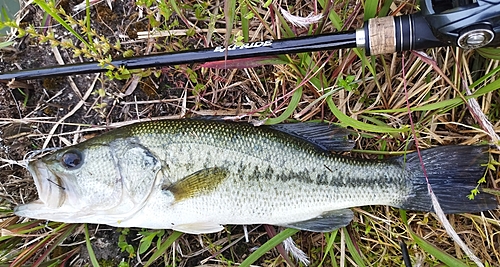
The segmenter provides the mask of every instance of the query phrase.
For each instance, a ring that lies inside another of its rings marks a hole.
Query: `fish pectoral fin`
[[[213,168],[209,168],[198,171],[174,183],[163,189],[170,191],[173,195],[176,201],[181,201],[179,200],[190,198],[197,195],[210,193],[212,191],[228,176],[228,171],[222,168],[215,167]]]
[[[172,229],[178,231],[190,234],[199,234],[212,233],[219,232],[224,229],[222,225],[208,222],[199,222],[201,223],[182,224],[176,225],[172,227]]]
[[[302,230],[310,231],[315,232],[330,232],[335,230],[339,228],[347,226],[353,219],[353,212],[349,209],[342,209],[340,210],[335,210],[326,212],[314,218],[304,221],[302,221],[285,224],[279,225],[282,226]]]

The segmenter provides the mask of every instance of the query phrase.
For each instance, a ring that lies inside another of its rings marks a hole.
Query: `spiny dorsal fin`
[[[318,122],[299,122],[297,123],[285,123],[273,125],[255,126],[279,131],[288,135],[290,135],[313,144],[321,150],[330,152],[333,151],[339,152],[352,150],[355,142],[347,138],[350,133],[347,129],[336,125]],[[191,118],[191,120],[201,120],[214,121],[223,123],[244,124],[244,122],[235,122],[230,120],[226,120],[224,116],[203,116]]]
[[[336,210],[325,212],[319,216],[305,221],[295,222],[282,225],[281,226],[303,230],[315,232],[330,232],[342,227],[346,226],[352,221],[353,217],[353,212],[349,209],[342,209],[340,210]]]
[[[313,144],[319,148],[326,151],[349,151],[354,147],[354,142],[348,138],[349,132],[347,129],[337,126],[324,123],[307,122],[305,123],[291,123],[279,124],[268,126],[270,128],[304,140]]]
[[[209,168],[198,171],[182,179],[166,188],[165,190],[169,190],[174,196],[175,200],[178,201],[195,196],[200,194],[204,194],[208,193],[212,191],[227,177],[228,173],[225,169],[216,167],[212,168]]]

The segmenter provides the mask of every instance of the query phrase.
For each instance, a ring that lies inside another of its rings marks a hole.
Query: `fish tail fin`
[[[425,168],[428,179],[443,211],[448,214],[455,213],[474,213],[489,210],[496,209],[498,205],[496,197],[487,193],[479,193],[471,201],[468,197],[471,193],[472,189],[476,188],[478,181],[484,174],[489,155],[487,146],[442,146],[421,151],[422,162],[416,152],[408,154],[404,156],[396,158],[399,163],[406,167],[411,176],[410,180],[413,188],[412,193],[399,208],[411,210],[428,211],[434,211],[429,193],[426,178],[422,169],[422,164]]]

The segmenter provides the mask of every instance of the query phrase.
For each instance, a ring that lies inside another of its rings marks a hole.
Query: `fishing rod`
[[[466,49],[500,46],[500,0],[420,0],[421,11],[415,14],[392,17],[373,18],[367,21],[362,28],[349,31],[285,39],[269,40],[246,43],[239,45],[233,44],[226,47],[222,46],[169,53],[164,53],[113,60],[108,65],[133,69],[189,64],[267,56],[349,48],[364,48],[368,55],[374,55],[447,46],[456,46]],[[100,66],[98,62],[87,62],[83,63],[24,70],[0,74],[0,81],[23,80],[49,77],[103,72],[107,70],[106,66]]]

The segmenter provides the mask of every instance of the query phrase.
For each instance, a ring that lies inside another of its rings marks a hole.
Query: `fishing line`
[[[419,148],[419,143],[416,134],[413,120],[411,115],[411,111],[409,99],[409,95],[407,89],[407,85],[405,69],[405,57],[403,53],[401,61],[402,61],[402,68],[403,88],[405,93],[405,97],[410,124],[413,137],[415,142],[417,154],[419,158],[422,170],[428,186],[428,189],[431,199],[434,210],[439,220],[443,225],[446,231],[452,238],[461,248],[470,259],[475,262],[477,266],[484,267],[484,266],[479,259],[460,238],[446,217],[443,211],[440,206],[439,202],[433,191],[430,183],[428,177]]]
[[[319,61],[313,65],[311,69],[310,70],[314,70],[315,67],[319,68],[313,73],[312,74],[309,70],[306,74],[299,84],[293,89],[289,92],[280,97],[273,101],[261,107],[246,114],[247,116],[251,116],[259,112],[261,112],[269,108],[270,109],[273,104],[277,104],[282,100],[286,100],[290,99],[295,92],[301,87],[303,86],[323,68],[326,64],[326,63],[330,61],[334,54],[334,52],[331,52],[326,59],[323,64],[319,65]],[[336,87],[339,89],[340,91],[340,87]],[[333,88],[332,91],[334,90]]]
[[[428,177],[419,148],[419,142],[417,137],[416,134],[414,123],[412,118],[410,104],[409,99],[409,95],[407,89],[407,83],[405,69],[405,57],[403,53],[402,56],[401,60],[402,68],[403,87],[405,94],[405,98],[407,106],[407,110],[409,118],[411,130],[412,134],[414,138],[416,149],[418,155],[422,170],[428,186],[428,190],[431,195],[433,195],[433,193]]]
[[[25,166],[23,167],[27,167],[29,162],[33,157],[37,156],[42,155],[42,153],[55,151],[60,149],[60,147],[54,147],[50,148],[47,148],[31,151],[25,154],[22,161]]]
[[[61,189],[64,190],[66,190],[65,187],[64,187],[50,179],[47,179],[49,182],[55,185]]]

